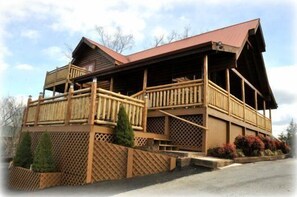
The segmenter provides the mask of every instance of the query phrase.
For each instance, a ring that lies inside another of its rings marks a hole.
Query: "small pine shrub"
[[[264,143],[261,140],[261,139],[255,136],[240,136],[242,135],[235,137],[235,141],[234,143],[237,149],[241,149],[243,152],[245,156],[256,156],[260,155],[260,151],[263,151],[265,147]]]
[[[129,121],[128,116],[125,111],[124,107],[121,104],[118,115],[118,119],[117,124],[115,128],[115,143],[121,145],[129,147],[133,147],[134,145],[134,133],[131,125]]]
[[[220,158],[233,159],[238,156],[237,155],[236,150],[234,145],[230,144],[225,144],[221,147],[217,147],[208,149],[207,154],[210,156],[216,157]]]
[[[20,143],[17,148],[15,158],[14,156],[13,162],[15,166],[24,167],[22,168],[27,168],[29,169],[33,159],[31,148],[31,137],[29,133],[27,132],[25,133],[24,133],[23,137]]]
[[[37,146],[35,153],[32,167],[33,171],[38,172],[53,172],[56,170],[52,154],[52,145],[50,137],[48,133],[46,132],[45,131],[42,135],[40,140]]]

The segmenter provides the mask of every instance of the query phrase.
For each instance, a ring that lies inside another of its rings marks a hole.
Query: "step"
[[[163,144],[159,144],[159,150],[163,151],[167,151],[178,150],[178,147],[174,145]]]
[[[209,168],[214,169],[218,169],[222,167],[224,167],[230,165],[235,162],[232,160],[226,159],[222,159],[211,157],[194,157],[196,158],[191,158],[191,164],[195,166],[200,166]]]
[[[205,153],[203,152],[187,151],[175,150],[171,150],[173,151],[168,151],[166,152],[171,153],[176,155],[180,157],[196,157],[205,156]]]

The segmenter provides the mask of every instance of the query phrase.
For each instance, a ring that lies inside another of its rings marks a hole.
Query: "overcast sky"
[[[98,41],[94,26],[101,26],[112,32],[116,26],[121,27],[124,32],[133,34],[135,38],[135,47],[126,53],[130,53],[151,47],[155,35],[166,34],[173,30],[181,33],[184,26],[190,26],[193,35],[253,19],[260,18],[266,44],[266,50],[264,57],[270,83],[279,106],[277,110],[273,111],[273,131],[276,136],[285,128],[292,118],[297,122],[297,96],[296,79],[297,69],[295,49],[296,41],[292,38],[296,33],[296,4],[289,0],[272,1],[264,0],[249,1],[227,0],[166,0],[128,0],[84,1],[64,0],[1,0],[0,5],[0,64],[1,96],[15,96],[26,99],[31,94],[35,98],[42,89],[46,71],[66,65],[69,61],[64,54],[67,50],[66,44],[74,49],[83,35],[84,36]]]

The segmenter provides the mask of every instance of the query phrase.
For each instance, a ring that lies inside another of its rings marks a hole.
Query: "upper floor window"
[[[89,63],[83,66],[82,67],[88,71],[93,72],[95,69],[95,62],[91,62],[93,63]]]

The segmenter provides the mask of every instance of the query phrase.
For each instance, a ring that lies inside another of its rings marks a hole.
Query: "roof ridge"
[[[206,34],[211,33],[217,31],[218,31],[240,25],[254,21],[260,21],[260,18],[255,18],[257,19],[254,19],[247,21],[239,23],[224,27],[216,29],[209,31],[199,34],[194,35],[189,37],[178,40],[168,43],[155,47],[153,47],[140,51],[127,55],[126,56],[129,60],[129,57],[143,52],[146,51],[152,50],[158,48],[168,45],[177,43],[178,42],[184,41],[188,39],[190,39]]]

